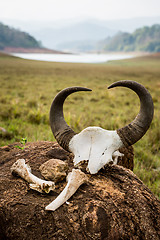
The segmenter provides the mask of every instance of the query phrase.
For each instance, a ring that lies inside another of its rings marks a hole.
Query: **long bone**
[[[50,123],[52,131],[57,141],[64,149],[73,153],[74,155],[74,165],[76,165],[80,162],[84,160],[88,160],[88,169],[91,174],[97,173],[102,167],[108,163],[113,161],[113,154],[118,157],[119,153],[117,150],[122,147],[126,147],[132,145],[142,138],[148,129],[150,125],[153,118],[153,114],[154,110],[152,98],[150,94],[146,88],[140,84],[134,81],[124,80],[113,83],[108,89],[120,86],[129,88],[135,92],[139,96],[140,102],[140,110],[137,116],[131,123],[124,127],[114,131],[110,131],[103,129],[99,127],[89,127],[83,130],[77,135],[67,124],[64,119],[63,110],[63,104],[65,100],[71,93],[79,91],[92,91],[88,88],[76,87],[72,87],[62,90],[55,98],[52,103],[50,111]]]
[[[55,211],[58,208],[70,198],[77,190],[82,184],[87,182],[88,178],[87,175],[80,170],[78,169],[74,169],[68,174],[67,179],[68,183],[67,184],[63,191],[59,194],[57,198],[47,206],[46,205],[45,210],[51,211]]]
[[[12,165],[11,169],[11,173],[14,175],[17,175],[24,179],[25,180],[30,183],[29,185],[31,189],[35,190],[42,193],[45,192],[45,193],[49,193],[50,191],[55,189],[55,183],[51,181],[46,181],[41,179],[37,177],[31,173],[31,169],[28,164],[26,164],[24,159],[19,159]]]

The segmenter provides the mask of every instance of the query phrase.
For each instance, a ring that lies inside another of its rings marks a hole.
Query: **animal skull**
[[[88,160],[88,164],[87,169],[91,174],[95,174],[108,163],[113,162],[114,164],[114,161],[112,157],[114,152],[118,149],[123,146],[123,144],[121,140],[116,131],[111,131],[105,130],[99,127],[88,127],[72,138],[69,145],[69,148],[74,155],[74,165],[77,166],[80,162],[84,160]]]
[[[50,111],[50,123],[53,134],[58,142],[64,149],[73,153],[74,155],[74,166],[78,166],[82,163],[88,161],[88,165],[87,168],[89,173],[95,174],[108,163],[112,162],[116,165],[118,157],[123,155],[117,150],[123,146],[127,147],[132,145],[142,138],[148,129],[153,118],[153,114],[154,110],[152,98],[149,92],[140,84],[133,81],[126,80],[124,81],[118,81],[107,88],[111,88],[119,86],[127,87],[133,90],[139,96],[141,105],[139,113],[135,119],[131,123],[124,127],[114,131],[105,130],[99,127],[89,127],[83,130],[77,135],[67,124],[64,119],[63,110],[63,104],[65,100],[71,93],[79,91],[91,91],[90,89],[79,87],[73,87],[62,90],[55,98],[52,103]],[[87,175],[78,169],[73,169],[71,173],[68,176],[68,182],[65,188],[55,200],[44,209],[53,211],[60,207],[65,202],[75,193],[79,186],[87,181]],[[53,190],[54,186],[54,182],[45,181],[38,178],[31,174],[30,170],[25,163],[24,159],[20,159],[19,162],[12,166],[12,172],[15,172],[26,180],[35,184],[40,188],[40,191],[45,191],[46,185]],[[32,188],[34,188],[30,183]]]
[[[127,147],[134,144],[140,139],[141,139],[148,129],[150,125],[153,118],[153,114],[154,110],[152,98],[150,94],[145,87],[138,83],[133,81],[127,80],[123,81],[119,81],[115,83],[108,87],[108,89],[113,88],[118,86],[127,87],[133,90],[139,96],[141,105],[139,113],[135,119],[131,123],[124,127],[115,131],[111,131],[105,130],[99,127],[89,127],[77,134],[68,126],[64,119],[63,110],[63,104],[65,100],[71,93],[79,91],[92,91],[87,88],[77,87],[73,87],[62,90],[55,98],[52,103],[50,111],[50,123],[52,131],[55,137],[58,142],[64,149],[73,153],[74,155],[74,166],[78,166],[78,165],[88,159],[88,164],[87,169],[91,174],[95,174],[108,163],[113,161],[116,165],[118,157],[123,155],[117,150],[122,147]],[[57,199],[47,206],[45,210],[50,210],[54,211],[59,207],[73,195],[80,185],[78,184],[74,186],[74,191],[72,187],[74,181],[76,183],[80,177],[77,175],[73,174],[72,181],[69,181],[66,187],[57,198]],[[67,190],[72,188],[72,191]]]
[[[108,87],[109,89],[115,87],[120,86],[127,87],[131,89],[136,92],[140,99],[141,106],[140,111],[136,118],[128,125],[120,129],[114,131],[110,131],[97,127],[88,127],[78,134],[75,133],[67,124],[64,119],[63,110],[63,104],[65,100],[71,93],[79,91],[92,91],[87,88],[77,87],[73,87],[65,89],[58,93],[53,102],[51,106],[50,113],[50,123],[52,131],[55,137],[58,142],[64,149],[73,153],[74,155],[74,165],[76,166],[80,161],[88,160],[88,169],[91,174],[95,174],[103,167],[108,163],[113,161],[113,154],[118,157],[119,153],[117,150],[122,147],[131,145],[138,141],[145,134],[149,127],[151,123],[153,116],[153,103],[152,98],[150,94],[145,87],[138,83],[133,81],[128,80],[120,81],[115,83]]]

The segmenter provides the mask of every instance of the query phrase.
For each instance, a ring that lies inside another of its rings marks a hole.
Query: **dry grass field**
[[[61,90],[67,87],[74,86],[81,86],[91,88],[93,92],[85,92],[75,93],[66,99],[64,108],[65,118],[68,124],[77,132],[89,126],[99,126],[109,130],[116,129],[123,126],[133,120],[139,110],[139,99],[131,90],[124,88],[117,88],[109,90],[106,88],[113,82],[126,79],[136,81],[144,85],[149,91],[153,98],[155,110],[154,118],[150,128],[146,135],[134,146],[135,152],[135,166],[134,171],[143,182],[160,198],[160,54],[150,56],[140,57],[128,60],[113,61],[103,64],[83,64],[61,63],[56,63],[24,60],[19,58],[11,57],[1,54],[0,59],[0,126],[6,129],[8,133],[6,134],[0,131],[0,146],[6,145],[15,142],[19,142],[22,138],[26,138],[28,142],[44,140],[54,141],[54,140],[49,124],[49,114],[50,106],[55,95]]]

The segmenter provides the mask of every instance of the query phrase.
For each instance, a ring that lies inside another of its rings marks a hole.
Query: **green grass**
[[[139,142],[134,145],[135,153],[135,166],[134,171],[149,188],[160,198],[160,56],[149,56],[126,60],[109,62],[105,64],[82,64],[60,63],[54,63],[24,60],[17,58],[0,55],[0,126],[6,129],[10,133],[7,135],[0,132],[0,145],[3,146],[25,138],[29,141],[37,141],[44,140],[53,141],[54,139],[49,124],[49,112],[52,101],[55,95],[62,89],[72,86],[81,86],[91,88],[93,92],[85,92],[75,93],[67,98],[64,108],[65,118],[68,124],[77,132],[89,126],[99,126],[109,130],[116,129],[123,126],[133,120],[139,110],[139,99],[131,90],[124,88],[118,88],[107,90],[107,86],[116,81],[121,80],[128,79],[136,81],[144,85],[150,92],[153,98],[155,109],[154,119],[148,132]]]

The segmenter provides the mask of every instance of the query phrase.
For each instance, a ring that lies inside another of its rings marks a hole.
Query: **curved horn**
[[[134,81],[126,80],[122,80],[124,81],[119,81],[114,83],[108,87],[108,89],[113,88],[119,86],[126,87],[131,89],[139,96],[140,102],[140,110],[138,114],[134,120],[129,124],[126,126],[117,130],[117,132],[125,146],[129,146],[135,143],[140,139],[141,139],[148,129],[151,123],[153,118],[154,108],[152,98],[150,94],[146,88],[140,84]]]
[[[91,89],[80,87],[70,87],[63,90],[57,94],[52,103],[50,111],[50,124],[53,134],[55,137],[60,146],[62,146],[65,150],[69,151],[69,143],[72,137],[76,134],[68,125],[65,121],[63,113],[63,105],[66,98],[71,94],[75,92],[82,91],[92,91]]]

